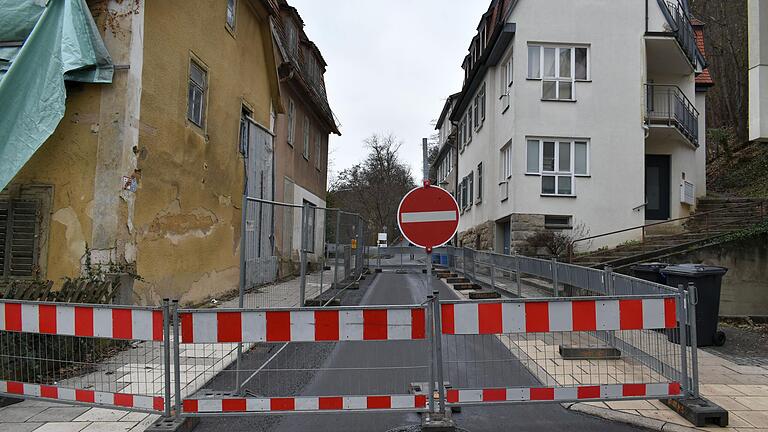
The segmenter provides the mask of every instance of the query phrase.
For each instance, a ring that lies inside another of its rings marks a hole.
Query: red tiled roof
[[[692,18],[691,21],[693,28],[697,46],[699,50],[706,59],[706,55],[704,39],[704,23],[696,18]],[[697,85],[708,86],[715,85],[708,68],[705,68],[701,73],[697,75],[695,81]]]

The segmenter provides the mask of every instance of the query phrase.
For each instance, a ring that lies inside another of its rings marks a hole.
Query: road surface
[[[289,344],[272,359],[267,368],[247,383],[246,388],[255,395],[284,396],[294,394],[312,395],[373,394],[407,394],[408,384],[427,376],[427,368],[405,367],[427,365],[424,360],[428,347],[425,341],[387,341],[385,346],[364,342],[348,342],[329,344]],[[558,404],[530,404],[501,406],[467,407],[453,416],[459,427],[473,432],[496,431],[635,431],[639,429],[567,411]],[[208,417],[202,419],[196,431],[258,431],[281,432],[310,431],[387,431],[421,423],[418,413],[383,413],[300,414],[277,416]],[[424,275],[417,273],[404,274],[383,273],[368,278],[359,291],[352,291],[344,299],[343,304],[387,305],[398,304],[416,304],[423,301],[428,292],[439,289],[441,298],[455,299],[454,293],[439,280],[433,279],[428,289]],[[465,355],[475,359],[510,357],[507,350],[497,339],[484,339],[468,345],[451,343],[450,336],[444,336],[445,358],[461,360]],[[503,363],[512,373],[498,374],[498,386],[534,386],[539,382],[517,361]],[[255,370],[281,347],[276,346],[268,353],[261,351],[249,356],[244,362],[243,369]],[[486,373],[464,370],[462,377],[454,377],[463,384],[489,380]],[[206,388],[219,389],[232,388],[231,374],[223,374],[211,382]],[[295,372],[300,367],[311,371]],[[287,368],[295,369],[289,373],[282,370]],[[366,365],[377,370],[365,370]]]

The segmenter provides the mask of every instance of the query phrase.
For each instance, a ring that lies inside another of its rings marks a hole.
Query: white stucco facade
[[[623,2],[554,0],[541,1],[519,0],[509,9],[505,22],[514,25],[514,35],[497,62],[475,79],[477,89],[462,100],[474,100],[478,91],[486,90],[484,120],[475,128],[474,115],[471,141],[460,133],[458,171],[459,181],[469,176],[473,182],[472,203],[464,208],[458,231],[463,232],[482,225],[493,226],[495,239],[492,248],[502,251],[515,236],[514,215],[540,215],[570,218],[570,226],[583,225],[591,236],[641,225],[646,222],[646,155],[661,155],[669,158],[669,219],[687,215],[694,206],[681,204],[681,184],[684,178],[695,185],[697,197],[706,193],[704,125],[705,93],[696,94],[695,73],[702,65],[690,62],[674,37],[669,35],[670,27],[657,1],[648,0],[648,19],[646,25],[646,1]],[[544,62],[539,65],[539,77],[531,77],[530,64],[544,57],[546,48],[557,48],[558,67],[571,60],[571,70],[562,69],[561,75],[569,75],[572,96],[566,100],[544,100]],[[685,136],[670,122],[647,122],[647,99],[652,96],[659,102],[674,104],[670,100],[688,101],[691,113],[700,113],[693,128],[699,137]],[[615,244],[639,237],[639,231],[593,241],[592,248]],[[538,168],[532,171],[528,151],[532,140],[538,140]],[[566,155],[551,161],[543,152],[554,147]],[[563,187],[552,193],[542,177],[555,177],[554,181]],[[582,55],[586,51],[586,71],[576,72],[583,64],[569,58]],[[538,59],[528,53],[541,47]],[[459,103],[456,110],[467,111],[466,103]],[[647,88],[646,83],[672,86]],[[466,114],[456,113],[457,117],[466,120]],[[548,164],[556,165],[555,170],[547,169]],[[512,75],[506,71],[511,62]],[[503,151],[508,145],[511,155]],[[482,170],[482,181],[476,174]]]
[[[768,0],[748,0],[749,47],[749,136],[750,140],[768,141]]]

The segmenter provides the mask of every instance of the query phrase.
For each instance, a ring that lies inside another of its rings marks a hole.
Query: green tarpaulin
[[[16,174],[54,131],[64,115],[66,97],[65,80],[96,83],[108,83],[112,81],[113,65],[85,1],[79,0],[0,0],[0,190],[6,187]]]

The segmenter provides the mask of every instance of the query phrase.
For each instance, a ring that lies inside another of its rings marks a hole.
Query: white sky
[[[436,132],[430,122],[438,117],[447,96],[461,89],[463,74],[460,66],[480,19],[490,2],[486,0],[289,0],[290,4],[297,8],[305,22],[307,36],[318,45],[328,65],[325,77],[330,104],[342,124],[342,137],[331,135],[329,172],[332,176],[362,160],[366,154],[362,141],[373,133],[393,133],[404,142],[400,157],[411,165],[415,180],[421,181],[421,139]]]

